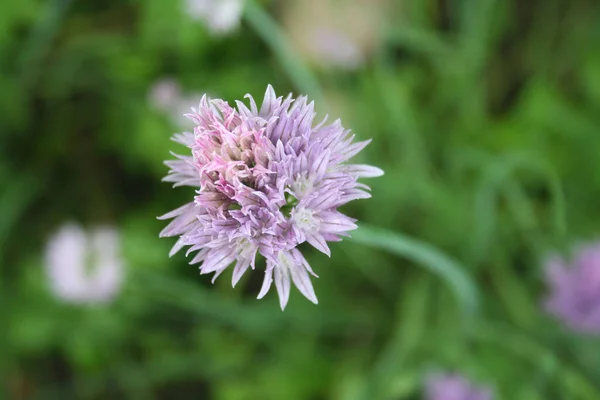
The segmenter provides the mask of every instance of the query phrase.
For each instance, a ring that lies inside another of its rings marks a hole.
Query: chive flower
[[[340,120],[327,124],[327,118],[315,125],[314,104],[305,97],[278,97],[269,84],[260,109],[251,95],[246,95],[249,105],[236,100],[236,109],[221,99],[210,100],[204,95],[197,109],[186,115],[195,125],[193,131],[176,134],[172,140],[187,147],[189,152],[165,163],[171,169],[164,180],[179,186],[192,186],[197,190],[190,202],[158,218],[173,219],[161,233],[161,237],[178,237],[170,256],[188,245],[187,254],[196,252],[190,263],[201,263],[200,274],[214,273],[213,280],[233,264],[232,285],[236,284],[249,268],[254,269],[257,253],[266,259],[265,277],[258,298],[264,298],[274,281],[282,310],[287,305],[292,282],[306,298],[316,304],[317,300],[310,278],[316,275],[298,248],[299,244],[306,242],[330,257],[328,242],[339,241],[357,226],[356,221],[336,209],[352,200],[370,198],[369,187],[358,182],[358,178],[381,176],[383,171],[373,166],[347,163],[371,141],[354,142],[354,135],[342,127]]]

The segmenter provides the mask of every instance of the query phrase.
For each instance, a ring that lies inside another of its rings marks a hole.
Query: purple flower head
[[[570,266],[562,259],[556,256],[550,257],[545,266],[546,277],[551,291],[545,303],[545,307],[548,312],[561,320],[571,329],[576,332],[592,334],[600,334],[600,243],[589,244],[579,248]]]
[[[429,377],[426,383],[425,394],[426,400],[492,400],[493,397],[491,388],[481,387],[476,387],[464,377],[456,374],[436,374]]]
[[[266,259],[265,279],[258,298],[265,296],[274,279],[282,310],[286,306],[292,282],[309,301],[318,302],[308,275],[316,276],[297,247],[305,241],[329,256],[328,241],[338,241],[356,227],[355,220],[337,211],[338,207],[352,200],[370,197],[367,186],[356,181],[361,177],[375,177],[384,173],[380,169],[367,165],[347,164],[348,160],[362,150],[370,141],[353,143],[354,137],[339,122],[314,124],[314,105],[303,96],[296,99],[278,97],[269,85],[260,110],[249,94],[249,107],[237,100],[235,109],[223,100],[202,98],[198,108],[186,116],[195,123],[194,131],[174,135],[174,141],[187,146],[190,152],[165,163],[171,169],[164,180],[179,186],[192,186],[197,188],[193,201],[161,217],[174,220],[161,232],[161,236],[179,236],[170,254],[174,254],[185,246],[189,246],[188,253],[197,252],[190,263],[202,263],[199,271],[203,274],[214,272],[213,280],[229,266],[234,264],[232,284],[236,284],[249,267],[255,269],[255,258],[258,252]]]

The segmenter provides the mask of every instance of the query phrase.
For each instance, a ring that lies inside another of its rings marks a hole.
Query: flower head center
[[[313,231],[318,230],[320,224],[320,220],[315,216],[313,211],[305,208],[300,208],[302,209],[296,210],[293,214],[293,220],[298,228],[305,231]]]
[[[303,174],[298,175],[292,184],[292,188],[297,198],[301,198],[304,197],[312,191],[313,187],[313,182],[307,176],[304,172]]]

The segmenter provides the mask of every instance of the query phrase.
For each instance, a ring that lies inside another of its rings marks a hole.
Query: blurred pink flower
[[[426,383],[425,396],[425,400],[492,400],[493,396],[491,389],[486,387],[477,387],[463,376],[456,374],[434,374],[429,377]]]
[[[181,88],[177,81],[171,78],[164,78],[154,83],[151,87],[148,94],[148,100],[151,105],[158,110],[165,111],[173,107],[173,106],[181,96]]]
[[[546,311],[561,320],[567,326],[574,331],[582,333],[600,334],[600,243],[592,243],[578,248],[574,258],[570,263],[557,256],[550,257],[545,265],[546,278],[551,292],[545,302]]]
[[[111,227],[97,227],[87,234],[79,225],[65,224],[48,240],[45,256],[45,263],[49,286],[55,296],[65,301],[75,303],[96,303],[107,302],[113,299],[120,290],[124,273],[123,261],[120,256],[118,231]]]

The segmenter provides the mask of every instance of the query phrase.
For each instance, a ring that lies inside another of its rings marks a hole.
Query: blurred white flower
[[[113,299],[120,290],[124,275],[124,263],[120,256],[120,244],[119,235],[115,228],[109,227],[96,227],[87,234],[79,225],[65,224],[48,240],[45,257],[49,286],[55,296],[65,301],[75,303],[96,303],[107,302]]]
[[[181,88],[177,81],[171,78],[163,78],[152,85],[148,94],[148,101],[156,109],[164,111],[170,108],[179,99],[181,92]]]
[[[203,21],[211,32],[216,35],[220,35],[225,34],[235,29],[239,25],[244,5],[244,0],[185,0],[185,12],[193,19]]]

